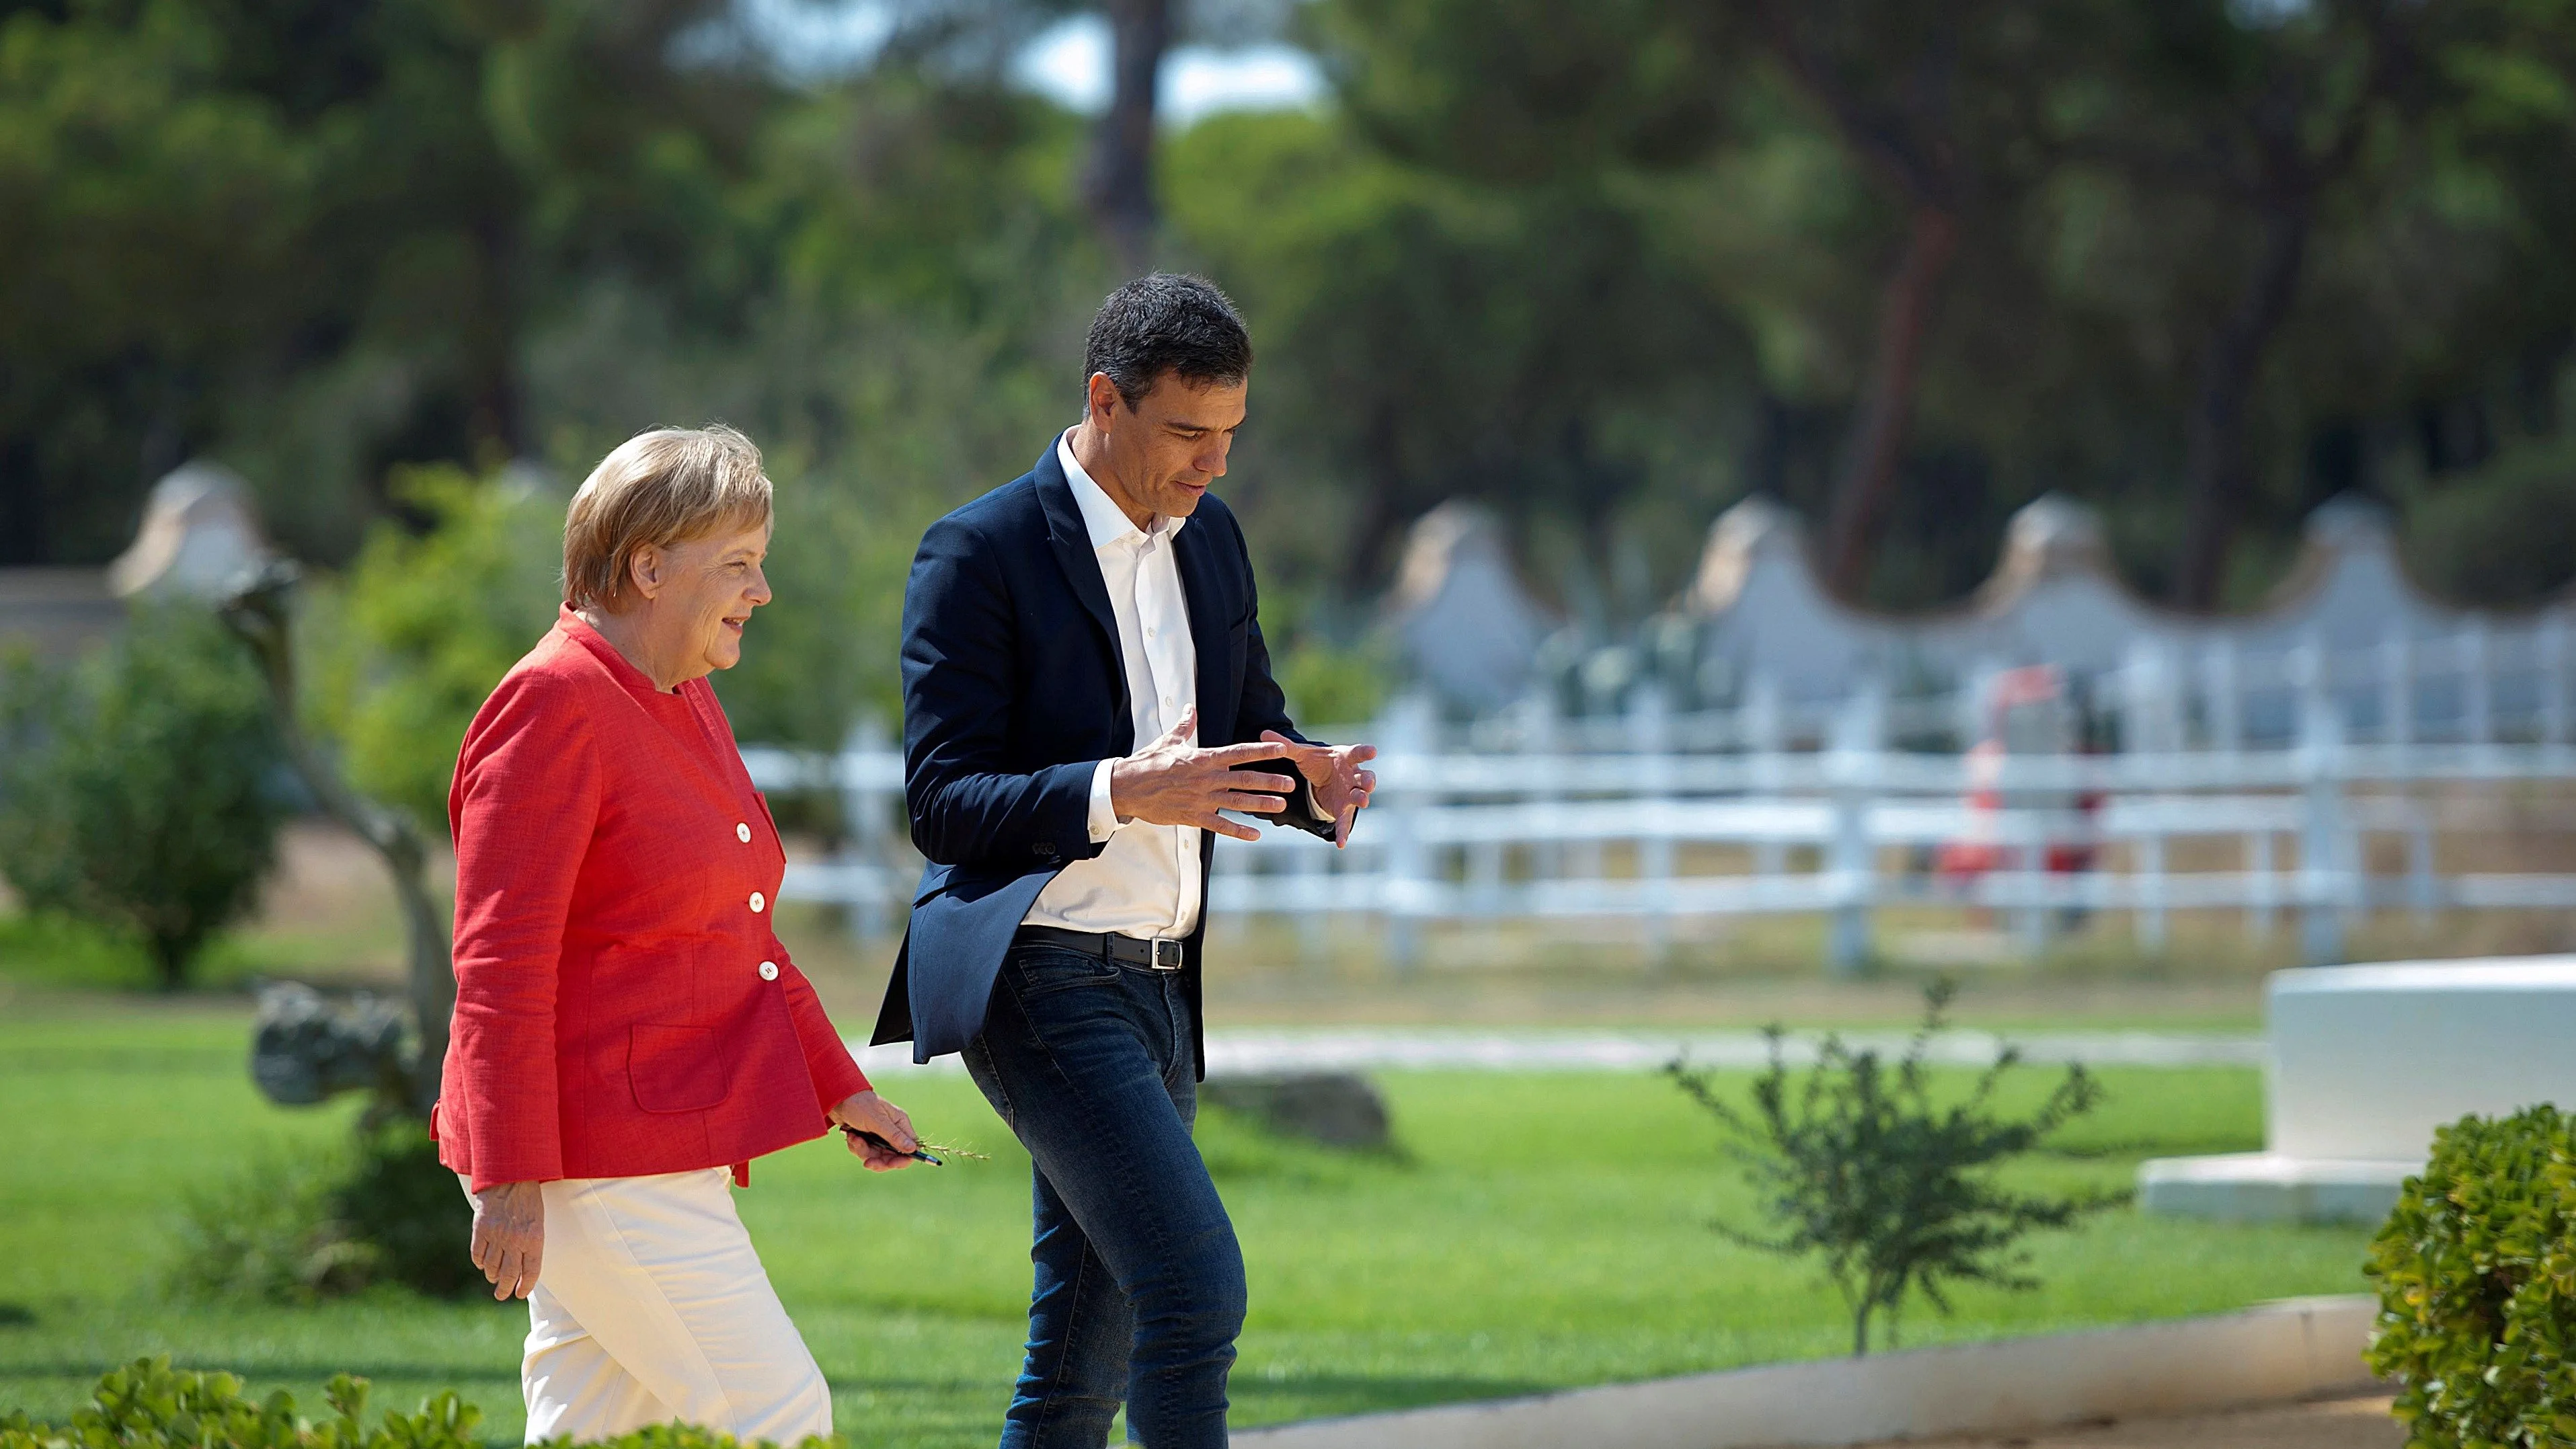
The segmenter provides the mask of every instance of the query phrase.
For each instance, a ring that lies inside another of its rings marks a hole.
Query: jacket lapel
[[[1202,746],[1231,743],[1236,695],[1229,641],[1230,602],[1204,520],[1194,527],[1184,526],[1173,541],[1175,562],[1185,595],[1196,661],[1196,696]]]
[[[1051,444],[1032,471],[1036,492],[1047,521],[1050,547],[1072,590],[1098,627],[1112,662],[1113,686],[1118,702],[1117,721],[1123,726],[1130,720],[1131,702],[1128,696],[1122,648],[1114,614],[1097,557],[1079,507],[1057,457],[1055,447]]]

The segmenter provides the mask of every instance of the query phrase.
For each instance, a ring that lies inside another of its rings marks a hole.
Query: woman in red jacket
[[[762,1269],[730,1200],[751,1159],[844,1126],[875,1133],[897,1151],[852,1144],[873,1170],[902,1168],[916,1142],[906,1115],[874,1093],[770,925],[784,851],[705,675],[738,662],[746,619],[772,596],[761,571],[771,529],[771,486],[749,439],[715,427],[643,433],[603,459],[570,504],[564,546],[566,603],[553,630],[504,678],[467,731],[449,799],[458,859],[454,963],[459,989],[433,1132],[474,1202],[473,1257],[502,1298],[527,1297],[531,1321],[523,1366],[528,1439],[593,1439],[675,1419],[781,1444],[832,1432],[828,1389]]]

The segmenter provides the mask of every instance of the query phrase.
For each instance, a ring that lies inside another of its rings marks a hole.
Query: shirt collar
[[[1059,437],[1056,456],[1084,519],[1089,539],[1096,551],[1117,542],[1139,543],[1150,537],[1169,541],[1189,521],[1185,518],[1157,516],[1153,530],[1140,530],[1079,464],[1070,445],[1071,428]]]

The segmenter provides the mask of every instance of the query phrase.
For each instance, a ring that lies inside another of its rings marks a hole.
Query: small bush
[[[2426,1170],[2404,1184],[2399,1201],[2371,1246],[2366,1269],[2378,1286],[2380,1308],[2367,1361],[2373,1371],[2402,1385],[2394,1411],[2411,1424],[2412,1449],[2483,1449],[2488,1446],[2576,1443],[2576,1242],[2576,1119],[2544,1104],[2503,1119],[2468,1117],[2437,1132]]]
[[[345,1296],[388,1282],[438,1296],[455,1296],[482,1282],[469,1260],[471,1213],[453,1172],[437,1161],[435,1146],[417,1120],[396,1116],[362,1127],[349,1145],[332,1151],[267,1154],[226,1185],[201,1192],[187,1203],[171,1286],[192,1296],[238,1296],[293,1304]]]
[[[2402,551],[2412,574],[2452,603],[2524,607],[2566,586],[2576,565],[2576,442],[2556,440],[2510,447],[2474,471],[2429,483],[2405,510]]]
[[[263,685],[246,654],[210,615],[171,605],[137,612],[121,638],[68,671],[16,670],[10,678],[7,761],[0,785],[0,868],[32,909],[56,911],[126,934],[145,946],[164,988],[177,988],[207,940],[250,908],[275,855],[277,832],[287,806],[278,789],[281,758]]]
[[[2036,1111],[2018,1121],[1997,1113],[1992,1098],[2020,1058],[2008,1047],[1957,1102],[1936,1104],[1925,1059],[1930,1037],[1942,1028],[1951,986],[1940,982],[1927,990],[1923,1023],[1891,1070],[1870,1050],[1853,1051],[1836,1037],[1826,1037],[1813,1068],[1793,1091],[1781,1027],[1770,1027],[1771,1064],[1755,1082],[1750,1115],[1720,1096],[1712,1078],[1675,1061],[1666,1073],[1734,1137],[1729,1152],[1747,1169],[1756,1193],[1778,1227],[1769,1235],[1718,1225],[1720,1235],[1749,1247],[1786,1256],[1819,1255],[1852,1317],[1855,1356],[1868,1353],[1873,1320],[1884,1314],[1891,1339],[1905,1300],[1918,1292],[1943,1314],[1950,1312],[1947,1284],[1976,1281],[2015,1291],[2036,1288],[2019,1241],[2033,1230],[2070,1228],[2083,1215],[2128,1201],[2126,1192],[2087,1192],[2064,1198],[2011,1193],[1992,1181],[1991,1168],[2037,1149],[2054,1131],[2100,1104],[2102,1088],[2080,1065],[2073,1065]]]
[[[363,1422],[369,1381],[343,1373],[332,1378],[324,1394],[334,1417],[316,1423],[299,1417],[293,1396],[280,1389],[257,1401],[248,1397],[233,1374],[174,1370],[166,1357],[138,1360],[101,1378],[89,1406],[75,1412],[69,1425],[39,1425],[22,1411],[0,1415],[0,1449],[315,1449],[481,1449],[475,1433],[482,1413],[449,1389],[426,1400],[415,1414],[387,1413],[372,1428]],[[735,1438],[693,1426],[672,1423],[597,1441],[604,1449],[738,1449]],[[797,1449],[842,1449],[846,1440],[808,1438]],[[570,1449],[571,1439],[547,1440],[547,1449]]]

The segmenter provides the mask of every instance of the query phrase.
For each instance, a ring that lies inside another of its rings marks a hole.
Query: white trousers
[[[564,1435],[584,1442],[676,1420],[720,1430],[747,1444],[764,1439],[783,1445],[833,1433],[829,1393],[819,1368],[785,1312],[735,1210],[729,1171],[717,1168],[656,1176],[544,1182],[545,1233],[539,1280],[529,1299],[530,1321],[522,1373],[529,1443]]]

